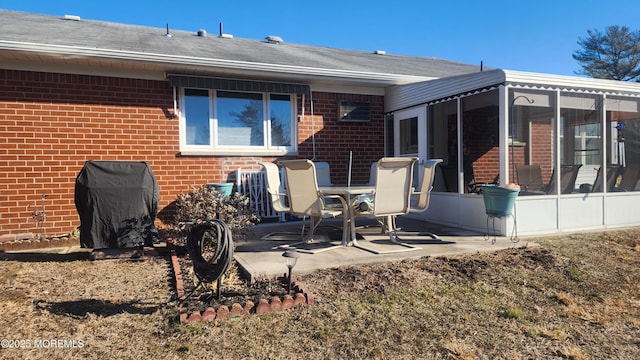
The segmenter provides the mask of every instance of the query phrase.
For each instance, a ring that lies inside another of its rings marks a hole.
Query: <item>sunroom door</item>
[[[399,157],[417,157],[422,161],[427,158],[427,137],[426,114],[426,107],[417,107],[410,109],[401,111],[394,113],[394,131],[395,137],[394,156]],[[418,179],[414,177],[414,184],[419,185]],[[417,171],[413,173],[417,176]]]

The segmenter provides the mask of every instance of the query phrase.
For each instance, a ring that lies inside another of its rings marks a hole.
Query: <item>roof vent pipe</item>
[[[165,36],[168,37],[172,37],[172,36],[169,30],[169,25],[167,22],[166,27],[166,31]]]
[[[233,38],[233,35],[229,34],[225,34],[223,28],[223,24],[221,21],[219,24],[219,37],[222,38]]]
[[[272,35],[270,35],[265,38],[269,44],[270,43],[275,44],[279,44],[283,42],[283,40],[281,37]]]

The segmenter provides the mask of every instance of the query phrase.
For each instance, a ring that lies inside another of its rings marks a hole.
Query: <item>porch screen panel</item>
[[[522,190],[520,195],[541,195],[557,193],[556,179],[558,175],[555,170],[556,158],[556,117],[555,113],[556,103],[555,91],[510,89],[509,94],[509,147],[509,167],[512,181],[519,184]]]
[[[458,192],[458,139],[457,112],[457,101],[456,99],[429,105],[427,116],[429,149],[429,157],[443,159],[443,163],[436,167],[436,172],[433,191],[440,192]]]
[[[570,164],[581,165],[576,181],[576,186],[579,192],[600,192],[604,191],[603,181],[605,176],[603,166],[602,110],[604,98],[600,95],[563,92],[560,97],[560,164]]]
[[[607,162],[611,164],[609,169],[615,169],[616,164],[619,167],[616,176],[616,182],[613,189],[615,191],[640,191],[640,99],[634,98],[615,96],[609,96],[606,100],[606,108],[607,134],[606,138],[609,144],[608,158]]]
[[[462,106],[462,150],[465,192],[475,193],[480,191],[479,184],[485,184],[499,182],[499,119],[498,90],[493,90],[461,98]]]

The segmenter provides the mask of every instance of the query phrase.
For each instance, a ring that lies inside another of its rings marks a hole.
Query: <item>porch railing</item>
[[[285,220],[285,214],[277,212],[273,209],[266,185],[266,177],[264,171],[248,171],[240,168],[236,170],[236,187],[238,192],[248,197],[250,206],[255,210],[259,219],[272,218],[278,218],[280,222]]]

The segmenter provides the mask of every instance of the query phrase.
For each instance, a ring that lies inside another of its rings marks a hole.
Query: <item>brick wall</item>
[[[180,156],[178,140],[178,120],[171,117],[173,110],[173,91],[167,82],[159,81],[4,70],[0,71],[0,235],[34,232],[36,227],[31,212],[40,209],[43,194],[47,194],[46,203],[47,218],[44,223],[44,234],[49,236],[69,233],[79,225],[73,197],[76,176],[87,160],[147,161],[157,178],[160,191],[160,211],[174,200],[177,194],[193,185],[231,180],[233,171],[239,167],[258,169],[257,162],[274,158],[242,157]],[[300,157],[310,158],[313,154],[312,135],[315,131],[316,160],[330,162],[334,176],[340,176],[347,168],[348,151],[353,149],[354,165],[354,179],[367,181],[369,164],[383,154],[383,98],[379,96],[366,96],[314,93],[314,119],[313,124],[308,114],[311,108],[307,98],[305,120],[299,124]],[[337,98],[372,101],[373,119],[371,123],[337,123]]]
[[[380,96],[339,94],[331,93],[313,93],[314,109],[313,122],[310,115],[310,104],[305,104],[305,112],[309,112],[303,121],[299,123],[299,138],[301,142],[299,152],[301,157],[312,158],[315,141],[315,160],[329,162],[331,170],[332,182],[337,183],[347,183],[349,151],[352,151],[352,183],[368,183],[371,163],[377,160],[384,155],[384,111],[383,104],[384,98]],[[366,123],[338,121],[338,105],[341,100],[363,101],[371,103],[371,122]],[[316,137],[312,138],[315,130]]]
[[[548,182],[554,169],[553,158],[553,129],[552,124],[549,120],[548,122],[534,122],[531,126],[531,143],[528,144],[527,151],[531,151],[531,155],[530,164],[537,164],[541,165],[543,181]]]
[[[540,123],[533,123],[531,127],[531,142],[520,146],[515,146],[513,149],[509,148],[509,157],[513,156],[516,164],[536,164],[541,166],[543,182],[548,183],[554,168],[553,159],[553,146],[552,127],[550,123]],[[496,146],[490,146],[488,151],[483,149],[477,156],[473,164],[474,172],[476,176],[476,181],[485,183],[492,182],[499,171],[499,148]],[[510,159],[509,166],[510,182],[517,182],[517,176],[512,168]],[[482,144],[484,138],[474,138],[477,144]]]

